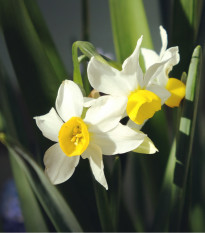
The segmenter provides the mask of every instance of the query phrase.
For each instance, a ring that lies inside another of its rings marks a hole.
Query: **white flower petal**
[[[160,58],[158,54],[154,51],[149,49],[143,48],[142,47],[141,52],[143,56],[146,70],[156,62],[159,62],[159,58]]]
[[[117,96],[121,95],[125,95],[129,92],[131,87],[129,81],[126,76],[123,76],[120,71],[114,68],[107,64],[100,62],[93,57],[92,57],[88,64],[87,72],[89,81],[92,87],[98,91],[106,94],[117,95]]]
[[[120,124],[112,130],[108,132],[105,133],[101,132],[96,133],[91,135],[91,141],[101,147],[103,155],[111,155],[125,153],[129,151],[131,151],[135,149],[143,142],[146,135],[142,133],[137,133],[133,130],[128,127],[121,124]]]
[[[142,144],[134,150],[133,151],[137,153],[149,154],[153,154],[157,152],[158,152],[158,150],[153,143],[149,137],[145,137],[145,138]]]
[[[137,124],[130,119],[129,119],[127,123],[127,126],[130,128],[136,130],[134,129],[139,130],[143,127],[147,120],[145,121],[143,122],[145,123],[138,125],[140,124]]]
[[[143,36],[142,36],[138,39],[136,47],[134,51],[123,63],[122,67],[122,71],[121,73],[126,76],[130,83],[131,87],[137,87],[138,83],[141,86],[143,82],[143,73],[139,64],[139,60],[140,48],[142,42]]]
[[[148,90],[156,94],[161,100],[161,104],[163,105],[165,101],[169,98],[171,94],[170,93],[167,89],[162,86],[151,84],[153,85],[149,85],[147,88],[147,90]]]
[[[101,148],[97,145],[93,144],[89,144],[88,148],[86,150],[83,154],[82,156],[84,159],[87,158],[89,159],[91,169],[95,178],[101,185],[105,187],[106,191],[108,188],[108,187],[106,179],[104,173],[104,166],[102,157],[102,153]]]
[[[64,182],[70,178],[74,172],[75,171],[75,167],[77,166],[79,162],[80,156],[76,156],[70,157],[66,156],[61,149],[59,143],[56,143],[48,149],[45,153],[44,159],[45,169],[46,174],[49,178],[52,183],[55,184],[59,184]]]
[[[63,122],[56,112],[54,108],[52,108],[47,114],[40,116],[34,117],[35,120],[37,125],[42,132],[43,135],[47,138],[53,141],[58,142],[58,134],[61,127],[63,123]]]
[[[76,116],[81,116],[83,108],[83,96],[80,89],[77,84],[76,85],[73,81],[67,80],[65,80],[61,85],[58,91],[58,93],[56,101],[56,107],[57,111],[60,116],[65,122],[69,120],[71,117]]]
[[[168,42],[167,35],[167,33],[165,29],[161,26],[160,27],[160,34],[162,43],[162,47],[160,53],[160,57],[163,55],[166,50]]]
[[[89,107],[94,103],[97,99],[89,97],[84,97],[84,107],[88,108]]]
[[[103,96],[96,99],[96,100],[88,110],[85,117],[84,122],[86,122],[89,126],[89,131],[94,131],[99,130],[105,132],[115,127],[119,122],[126,109],[127,99],[127,97],[119,97],[107,96]]]
[[[165,68],[166,62],[169,60],[164,60],[166,61],[159,62],[154,64],[150,67],[149,68],[146,72],[144,78],[144,87],[146,87],[150,81],[151,83],[152,81],[153,80],[158,77],[158,76]]]

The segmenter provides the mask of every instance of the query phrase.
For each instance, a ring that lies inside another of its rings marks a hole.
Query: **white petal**
[[[138,39],[136,47],[134,51],[124,62],[122,66],[122,74],[128,77],[126,78],[129,79],[130,85],[136,87],[137,87],[138,83],[141,87],[143,79],[143,73],[139,64],[139,60],[140,48],[142,42],[143,36],[141,36],[140,39]]]
[[[97,99],[89,97],[84,97],[84,107],[90,107]]]
[[[152,154],[156,153],[158,150],[153,143],[149,137],[145,137],[145,138],[142,144],[134,150],[133,151],[137,153]]]
[[[81,91],[77,84],[76,85],[73,81],[67,80],[65,80],[61,85],[58,91],[58,93],[56,101],[56,107],[57,111],[62,119],[66,122],[67,121],[72,117],[75,116],[81,116],[83,108],[83,96]]]
[[[59,143],[56,143],[48,149],[45,153],[44,159],[45,169],[46,174],[49,178],[52,183],[55,184],[59,184],[64,182],[70,178],[74,172],[75,171],[75,167],[77,166],[79,162],[80,156],[77,156],[69,157],[64,154],[59,145]]]
[[[143,122],[145,123],[138,125],[140,124],[137,124],[130,119],[129,119],[127,123],[127,126],[130,128],[136,130],[134,129],[139,130],[143,127],[147,120],[145,121]]]
[[[161,26],[160,27],[160,32],[162,44],[162,47],[160,53],[160,57],[163,55],[166,50],[168,42],[167,35],[167,33],[165,29]]]
[[[161,100],[161,104],[163,105],[165,101],[169,98],[171,94],[170,93],[167,89],[162,86],[151,84],[153,85],[149,85],[147,88],[147,90],[148,90],[156,94]]]
[[[103,155],[112,155],[121,153],[125,153],[132,150],[136,149],[143,141],[146,136],[146,135],[142,133],[138,133],[128,127],[121,124],[120,124],[112,130],[106,133],[100,132],[91,135],[91,141],[101,147]]]
[[[108,188],[108,187],[106,179],[104,173],[104,166],[102,156],[102,152],[100,147],[94,144],[89,144],[88,148],[86,150],[82,155],[82,156],[84,159],[87,158],[89,159],[91,169],[95,178],[101,185],[105,187],[106,191]]]
[[[166,61],[166,60],[173,66],[179,63],[180,58],[179,55],[179,50],[177,46],[173,47],[172,47],[166,50],[162,57],[161,56],[161,61]]]
[[[146,87],[150,81],[151,83],[152,81],[153,80],[158,77],[158,76],[165,68],[166,62],[169,60],[164,60],[166,61],[163,61],[156,63],[150,67],[148,69],[145,74],[144,79],[144,87]]]
[[[38,116],[33,118],[35,119],[37,125],[42,132],[43,135],[47,138],[53,141],[58,142],[58,134],[61,127],[63,123],[63,122],[56,112],[54,108],[52,108],[49,112],[49,113],[42,116]]]
[[[126,76],[123,76],[120,71],[114,68],[107,64],[100,62],[93,57],[92,57],[88,64],[87,72],[89,81],[92,87],[98,91],[107,94],[116,95],[118,96],[123,95],[127,95],[131,89],[130,90],[131,87],[129,81]]]
[[[124,97],[103,96],[96,99],[96,100],[88,110],[85,117],[84,122],[85,122],[90,125],[89,126],[89,132],[99,130],[105,132],[115,127],[119,122],[126,109],[127,99],[128,98]]]
[[[146,70],[155,63],[158,62],[159,62],[160,57],[159,56],[155,51],[149,49],[143,48],[142,47],[141,52],[143,56]]]

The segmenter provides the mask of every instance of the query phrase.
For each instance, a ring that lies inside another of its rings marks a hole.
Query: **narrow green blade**
[[[80,62],[82,62],[85,58],[86,56],[89,60],[90,59],[93,57],[94,57],[103,63],[107,63],[115,68],[120,70],[121,69],[121,65],[116,62],[109,59],[100,55],[97,51],[95,47],[89,42],[83,41],[77,41],[73,43],[72,50],[73,65],[74,69],[73,74],[73,81],[79,85],[83,91],[84,93],[83,86],[85,89],[85,94],[87,94],[87,96],[90,92],[90,85],[88,80],[87,77],[83,80],[82,79],[80,67]],[[80,49],[80,51],[84,54],[83,58],[82,56],[78,57],[78,49]]]
[[[117,60],[122,63],[133,51],[136,45],[137,41],[141,35],[144,35],[143,42],[143,47],[152,49],[153,47],[150,33],[148,24],[144,7],[142,0],[128,0],[130,1],[124,0],[109,0],[110,11],[111,17],[112,27],[114,42]]]
[[[11,166],[17,189],[19,196],[22,212],[24,218],[24,222],[27,232],[37,232],[48,231],[44,217],[42,213],[42,210],[28,182],[24,173],[15,158],[13,157],[11,152],[9,155]],[[0,106],[1,118],[0,131],[5,130],[15,137],[17,136],[17,132],[10,109],[7,90],[5,86],[5,78],[3,72],[3,68],[0,63],[1,70],[0,71]]]
[[[19,0],[7,0],[9,1],[0,0],[0,9],[2,26],[3,32],[7,46],[14,68],[17,77],[24,97],[31,115],[34,116],[47,111],[53,104],[55,100],[58,88],[61,82],[66,77],[59,77],[49,59],[45,49],[37,33],[26,8],[23,1]]]
[[[28,13],[35,28],[35,29],[44,48],[48,58],[54,70],[55,70],[56,76],[62,79],[68,78],[67,72],[63,63],[60,57],[52,38],[49,31],[42,14],[38,6],[36,1],[30,0],[24,0],[24,3],[28,11]]]
[[[200,81],[201,51],[201,47],[199,46],[194,50],[192,57],[189,69],[186,86],[186,94],[179,117],[180,122],[178,131],[172,146],[165,174],[162,189],[159,198],[158,206],[153,227],[154,231],[168,231],[168,225],[170,225],[170,231],[180,231],[180,227],[184,205],[185,195],[189,195],[187,191],[188,174],[190,170],[190,161],[192,153],[192,149],[196,118],[198,102]],[[171,220],[170,224],[168,223],[171,215]]]
[[[202,12],[204,1],[202,0],[175,0],[173,1],[172,20],[172,37],[171,44],[179,46],[180,50],[180,56],[184,59],[181,59],[180,64],[180,66],[177,66],[175,70],[176,70],[177,75],[179,75],[184,71],[188,70],[189,62],[189,58],[191,57],[193,49],[197,44],[196,45],[199,30],[199,26],[201,21]],[[186,39],[189,38],[188,40]]]
[[[201,73],[202,57],[202,51],[200,46],[197,46],[194,51],[192,57],[189,69],[186,87],[186,91],[185,100],[182,109],[182,114],[180,119],[179,132],[177,140],[176,149],[176,157],[177,161],[175,167],[174,178],[174,182],[176,187],[176,191],[174,195],[175,200],[173,212],[173,220],[170,225],[171,230],[180,230],[183,211],[186,195],[190,194],[186,192],[188,183],[189,183],[188,176],[190,169],[191,164],[190,163],[192,152],[193,143],[198,105],[199,94]],[[173,221],[175,224],[173,226]]]
[[[35,161],[31,157],[26,151],[6,137],[4,134],[1,134],[0,137],[1,142],[5,145],[15,158],[21,165],[21,169],[24,171],[31,186],[37,197],[44,209],[57,231],[63,232],[70,231],[79,232],[83,232],[78,222],[70,208],[60,193],[55,186],[51,184],[47,177],[45,175],[43,171]]]
[[[19,199],[20,199],[20,204],[22,211],[23,214],[25,227],[28,232],[48,232],[48,227],[47,229],[46,223],[42,214],[42,209],[41,209],[39,204],[37,201],[33,191],[21,166],[18,160],[14,155],[13,151],[10,151],[10,156],[9,154],[13,175],[14,175],[14,179],[17,187]]]

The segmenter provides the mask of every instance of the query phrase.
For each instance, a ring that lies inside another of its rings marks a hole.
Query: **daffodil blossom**
[[[139,148],[139,151],[143,150],[144,152],[153,153],[157,151],[150,139],[146,135],[139,131],[135,131],[119,123],[120,117],[122,111],[117,103],[106,96],[101,97],[87,110],[86,114],[83,113],[83,96],[79,88],[74,82],[66,80],[61,85],[58,91],[56,102],[56,111],[53,107],[46,115],[35,117],[37,125],[42,132],[44,136],[56,143],[47,150],[44,157],[45,171],[47,175],[53,184],[58,184],[64,182],[70,178],[79,162],[80,156],[84,159],[89,159],[91,169],[96,180],[108,190],[108,185],[104,173],[104,168],[102,154],[106,155],[110,155],[127,152],[136,149],[141,145],[141,149]],[[81,118],[81,115],[85,115],[84,119]]]
[[[138,41],[136,47],[134,51],[124,62],[122,66],[122,70],[120,71],[106,64],[99,62],[96,58],[92,57],[88,65],[87,74],[88,72],[88,78],[92,87],[98,91],[110,95],[116,99],[116,103],[120,103],[123,110],[124,108],[124,115],[127,114],[131,120],[140,125],[153,116],[155,112],[161,109],[161,105],[165,102],[170,95],[169,91],[166,90],[166,88],[150,81],[155,77],[163,70],[165,65],[168,61],[172,59],[172,55],[169,58],[154,64],[147,70],[144,75],[139,64],[139,58],[140,48],[142,41],[142,36]],[[118,100],[120,97],[121,101]]]
[[[171,94],[171,96],[164,103],[170,107],[174,107],[179,106],[181,100],[184,98],[185,94],[185,86],[180,80],[173,78],[169,78],[168,75],[169,73],[176,64],[178,64],[180,59],[177,46],[167,49],[168,40],[167,38],[167,34],[165,30],[161,25],[160,27],[160,34],[162,43],[162,47],[159,56],[155,51],[143,48],[141,50],[145,62],[145,66],[147,70],[154,66],[156,62],[162,62],[166,60],[167,60],[166,64],[165,64],[163,69],[159,72],[157,76],[150,80],[150,83],[154,83],[162,86],[166,88]]]

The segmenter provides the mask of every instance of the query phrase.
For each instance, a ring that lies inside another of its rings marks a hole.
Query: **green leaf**
[[[195,130],[196,119],[198,107],[199,92],[200,86],[201,71],[202,59],[202,51],[200,46],[197,46],[194,50],[189,68],[186,86],[186,93],[184,103],[182,109],[182,114],[180,119],[179,132],[177,140],[176,149],[176,158],[177,160],[175,168],[174,177],[174,182],[176,186],[175,199],[175,206],[173,210],[173,221],[175,222],[174,227],[172,223],[170,224],[170,228],[174,230],[180,230],[183,211],[185,199],[187,187],[188,181],[188,175],[190,170],[191,162],[190,164],[192,153],[193,141]]]
[[[170,214],[171,208],[171,204],[173,200],[173,194],[172,196],[173,188],[173,183],[174,171],[176,160],[176,137],[175,137],[173,142],[171,148],[168,159],[166,168],[164,173],[162,187],[161,185],[161,190],[159,195],[158,202],[155,212],[153,225],[152,227],[154,231],[160,231],[158,232],[164,231],[168,231],[169,216]],[[178,111],[177,116],[176,127],[178,133],[179,123],[179,119],[181,115],[181,106],[176,110]],[[181,81],[185,84],[187,79],[187,73],[183,72],[181,77]]]
[[[61,59],[54,43],[47,26],[40,10],[38,6],[36,1],[30,0],[24,0],[24,3],[28,11],[28,13],[34,26],[37,33],[49,60],[54,70],[55,70],[56,76],[60,78],[60,80],[66,78],[68,78],[67,72],[63,63]]]
[[[118,59],[121,63],[133,52],[135,47],[136,47],[137,41],[142,34],[143,36],[143,40],[142,47],[147,47],[145,48],[153,49],[153,45],[144,7],[142,0],[137,1],[133,0],[125,1],[127,0],[109,0],[110,7],[110,11],[112,24],[113,35],[116,53]],[[164,148],[158,147],[160,155],[162,151],[167,151],[168,145],[169,147],[168,139],[164,132],[159,135],[160,133],[158,129],[161,128],[167,129],[166,119],[163,111],[158,111],[152,119],[147,122],[145,126],[147,128],[153,128],[147,132],[150,137],[156,140],[160,140],[160,145]],[[163,159],[166,156],[162,156]],[[158,141],[156,145],[158,146]]]
[[[9,150],[15,158],[21,165],[21,168],[25,173],[30,184],[37,197],[44,209],[57,231],[64,232],[68,231],[81,232],[82,230],[77,220],[72,212],[70,208],[60,193],[55,186],[51,184],[47,177],[45,175],[43,171],[35,161],[31,157],[27,152],[18,145],[10,140],[3,134],[1,134],[0,137],[1,142],[6,145]]]
[[[81,88],[82,90],[84,86],[87,96],[90,92],[90,91],[89,85],[90,86],[88,79],[82,80],[82,78],[80,68],[80,63],[86,59],[84,58],[86,57],[90,59],[93,57],[94,57],[101,62],[104,63],[108,64],[119,70],[121,69],[121,65],[118,63],[109,59],[104,56],[102,56],[98,53],[96,49],[90,42],[82,41],[77,41],[73,43],[72,49],[73,65],[74,69],[73,74],[73,81],[78,84]],[[79,48],[83,55],[84,54],[85,57],[83,57],[82,56],[78,57],[78,50]]]
[[[128,0],[130,1],[122,0],[110,0],[109,2],[111,18],[113,35],[115,48],[117,59],[121,63],[131,54],[136,46],[137,42],[141,35],[144,35],[143,40],[143,47],[152,49],[153,47],[151,38],[148,24],[144,7],[142,0]]]
[[[24,97],[31,115],[39,115],[50,109],[54,102],[59,85],[64,77],[59,77],[56,72],[53,66],[48,58],[47,49],[45,49],[38,34],[35,29],[28,12],[24,4],[24,1],[18,0],[7,0],[9,1],[0,0],[0,9],[2,26],[3,32],[7,46],[14,68],[17,77]]]
[[[25,227],[28,232],[48,232],[48,228],[47,228],[45,220],[42,214],[42,210],[40,207],[39,203],[38,203],[25,174],[24,170],[22,170],[22,161],[18,161],[18,158],[16,158],[14,152],[11,150],[9,154],[12,170],[17,188],[20,201],[21,208],[23,214]]]
[[[121,165],[121,161],[119,158],[119,156],[118,155],[115,159],[113,166],[111,177],[112,177],[112,181],[110,185],[110,201],[111,213],[113,224],[115,231],[118,231],[120,210],[121,197],[122,193],[122,182]]]
[[[159,199],[159,204],[156,215],[154,226],[154,231],[168,231],[168,225],[171,226],[169,230],[174,231],[180,231],[182,217],[185,200],[185,197],[189,195],[188,185],[189,181],[188,179],[188,175],[190,171],[190,161],[192,153],[193,138],[194,136],[196,119],[198,103],[200,82],[201,58],[201,47],[199,46],[194,50],[189,69],[186,86],[186,95],[182,107],[179,120],[179,125],[177,134],[174,141],[167,166],[163,184],[161,192]],[[171,219],[169,224],[169,218]]]
[[[179,46],[180,50],[180,54],[181,58],[180,64],[181,65],[176,67],[175,71],[177,75],[181,74],[184,71],[188,70],[189,62],[189,58],[191,57],[192,53],[193,50],[196,45],[199,30],[199,26],[201,21],[202,12],[204,1],[202,0],[174,0],[173,5],[172,14],[172,21],[171,44]],[[189,38],[188,40],[186,39]]]
[[[96,181],[94,184],[95,194],[97,206],[99,216],[102,229],[103,232],[110,232],[114,231],[114,228],[112,219],[110,206],[109,204],[107,192],[104,187],[103,187],[99,184]]]
[[[24,218],[24,223],[27,231],[32,232],[37,232],[48,231],[42,211],[38,202],[31,188],[25,175],[16,159],[12,155],[11,151],[9,155],[12,170],[16,185],[19,196],[22,211]],[[0,68],[0,107],[1,117],[0,131],[4,130],[8,132],[15,137],[17,136],[17,132],[9,106],[8,94],[5,85],[5,78],[4,69],[0,63],[1,70]]]

